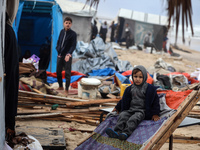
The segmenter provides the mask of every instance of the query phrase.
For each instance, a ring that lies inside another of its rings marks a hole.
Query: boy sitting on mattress
[[[115,126],[114,129],[108,128],[106,129],[106,133],[109,137],[114,138],[118,138],[121,140],[125,140],[129,137],[143,119],[157,121],[161,118],[159,116],[160,110],[159,99],[156,91],[156,87],[146,82],[147,78],[147,73],[146,69],[142,66],[136,66],[135,68],[134,66],[132,73],[133,83],[131,86],[127,87],[122,98],[118,103],[113,110],[113,111],[117,111],[119,113],[119,117]]]

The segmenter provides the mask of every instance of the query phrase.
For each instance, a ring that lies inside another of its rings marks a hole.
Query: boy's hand
[[[152,118],[152,120],[156,121],[160,120],[160,117],[157,115],[153,115]]]
[[[115,110],[118,114],[120,112],[115,108],[111,111],[114,112]]]
[[[65,61],[68,62],[71,56],[72,55],[68,54],[65,56]]]

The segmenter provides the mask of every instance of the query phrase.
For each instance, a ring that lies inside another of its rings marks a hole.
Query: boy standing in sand
[[[114,111],[120,112],[119,117],[115,126],[114,129],[108,128],[106,130],[107,135],[112,138],[118,138],[121,140],[126,140],[133,132],[142,120],[146,119],[148,120],[152,119],[152,120],[156,121],[160,119],[159,115],[160,111],[159,99],[156,91],[156,87],[155,87],[151,85],[146,82],[147,78],[147,73],[146,69],[142,66],[135,66],[132,72],[132,76],[134,84],[130,85],[132,86],[127,87],[122,98],[118,103],[113,110]]]
[[[71,73],[72,55],[72,54],[76,47],[77,37],[76,32],[74,32],[71,28],[72,24],[72,20],[70,17],[66,17],[63,23],[64,29],[61,30],[58,41],[57,42],[57,46],[56,48],[58,53],[57,60],[57,68],[56,70],[57,74],[57,78],[59,86],[60,87],[56,90],[64,90],[63,86],[62,77],[62,72],[64,66],[65,74],[66,83],[65,90],[66,97],[68,94],[68,90],[70,83]]]

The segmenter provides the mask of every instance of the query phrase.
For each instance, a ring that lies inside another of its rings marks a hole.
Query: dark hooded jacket
[[[159,115],[160,111],[159,99],[156,90],[157,88],[150,84],[149,83],[146,89],[145,102],[145,119],[147,120],[151,120],[153,115]],[[115,107],[119,112],[126,110],[128,110],[130,108],[131,100],[132,100],[131,87],[134,85],[130,85],[132,86],[127,87],[124,93],[122,98]],[[147,80],[147,76],[146,69],[142,66],[137,66],[132,70],[138,69],[142,71],[143,75],[143,81],[142,85]]]

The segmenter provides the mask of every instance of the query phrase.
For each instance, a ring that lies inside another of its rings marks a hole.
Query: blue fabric
[[[89,74],[88,72],[89,76],[112,76],[116,71],[110,68],[106,68],[104,69],[92,70],[91,74],[90,72]]]
[[[126,77],[117,72],[115,74],[117,78],[121,81],[122,84],[131,84],[130,80]]]
[[[154,115],[159,115],[160,111],[159,98],[157,94],[156,88],[158,88],[150,84],[148,84],[147,91],[146,91],[145,110],[145,119],[149,120],[153,118],[151,117]],[[115,108],[119,111],[128,110],[130,106],[130,103],[132,99],[131,90],[131,86],[130,86],[128,87],[127,87],[124,93],[122,98],[118,103]]]
[[[57,53],[56,48],[57,42],[61,29],[63,29],[63,21],[62,10],[61,10],[59,5],[58,5],[55,0],[34,0],[34,5],[32,1],[24,1],[19,3],[18,12],[16,16],[15,22],[13,24],[13,28],[18,39],[21,50],[21,56],[23,56],[26,50],[30,50],[31,51],[31,55],[34,54],[38,56],[39,56],[39,50],[41,47],[43,43],[44,45],[46,41],[46,37],[51,40],[51,51],[50,62],[47,71],[54,72],[56,72]],[[42,10],[42,7],[49,8],[45,10],[35,11],[34,11],[37,6],[37,2],[40,2],[40,6],[37,7]],[[28,7],[30,3],[30,8],[27,7],[25,12],[23,10],[25,3]],[[56,3],[48,3],[50,2],[54,2]],[[27,10],[28,9],[30,9],[30,11]]]
[[[53,24],[53,28],[52,43],[52,51],[50,63],[48,68],[47,71],[54,72],[56,72],[57,56],[57,52],[56,48],[57,42],[59,35],[60,32],[63,28],[63,20],[62,13],[58,4],[52,7],[53,13],[52,12]]]
[[[84,76],[82,75],[74,75],[76,76],[71,76],[70,84],[71,83],[72,83],[76,81],[80,78]],[[58,78],[50,77],[48,75],[47,80],[48,83],[53,83],[58,82],[57,79]],[[62,79],[64,83],[65,81],[66,83],[66,79]]]
[[[17,37],[18,33],[17,34],[20,22],[21,16],[21,15],[24,3],[25,2],[19,2],[19,4],[17,14],[15,19],[13,23],[13,29],[15,33],[16,37],[17,41],[18,39],[18,35]]]

